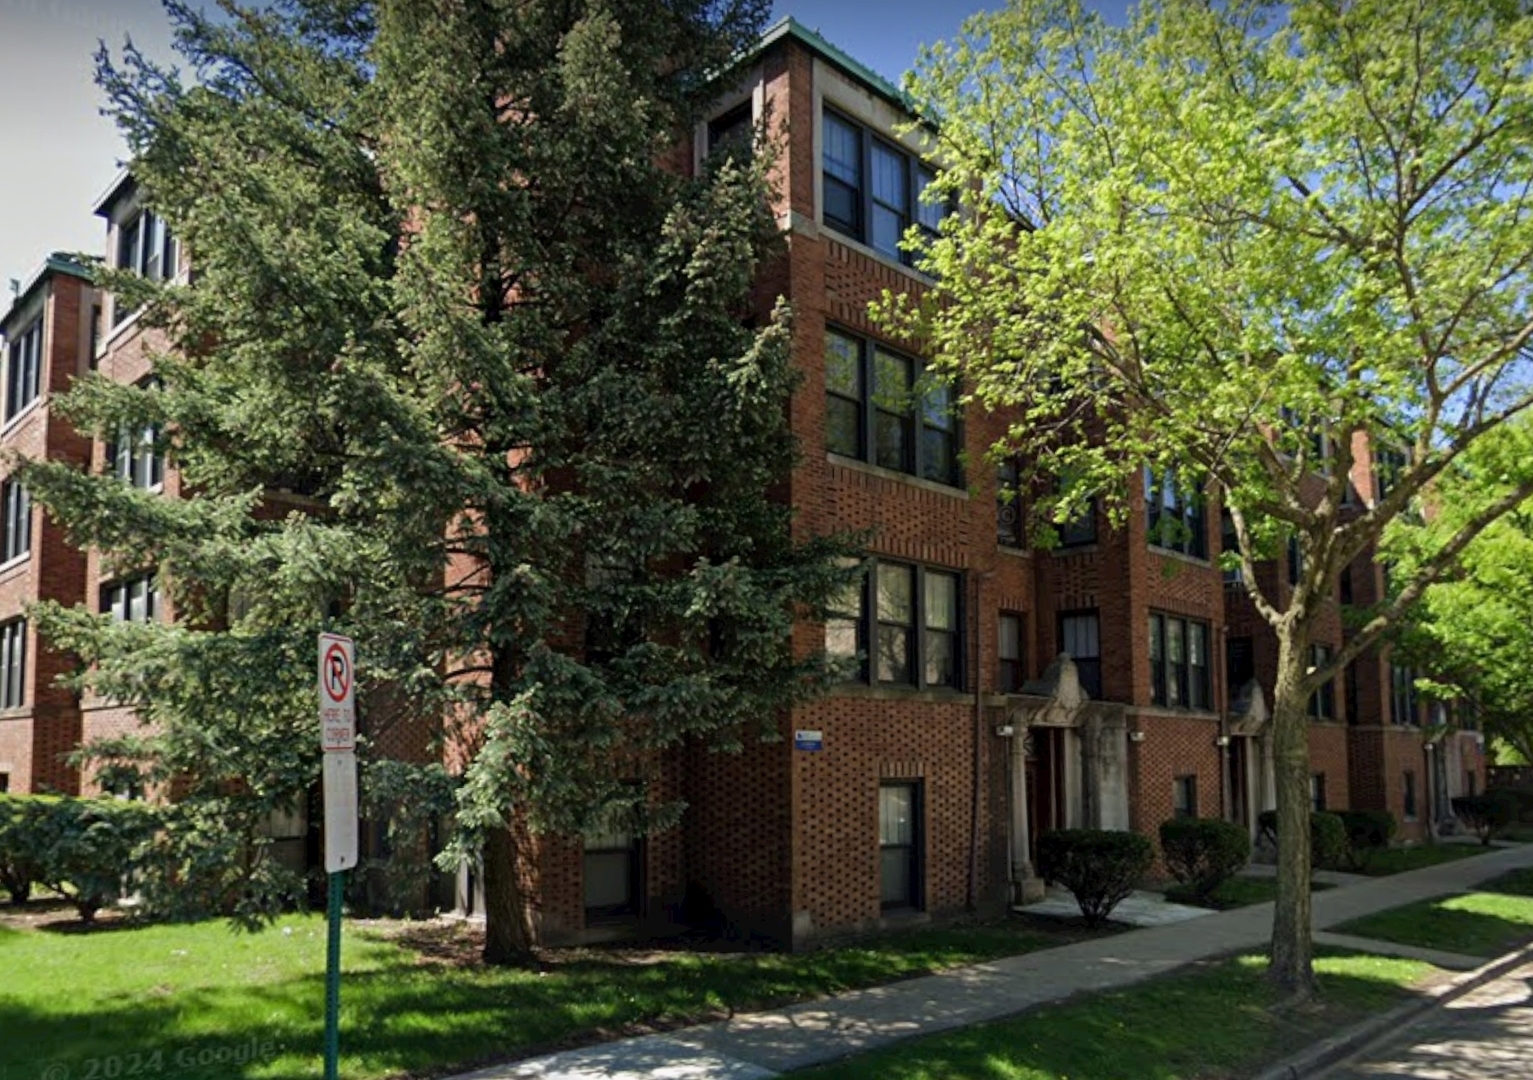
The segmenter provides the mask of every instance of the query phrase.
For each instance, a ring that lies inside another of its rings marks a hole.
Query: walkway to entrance
[[[1270,935],[1271,907],[1268,903],[974,966],[666,1034],[628,1039],[480,1070],[455,1080],[758,1080],[906,1039],[996,1019],[1079,992],[1097,991],[1132,983],[1200,959],[1264,946]],[[1314,925],[1319,931],[1378,911],[1469,888],[1508,870],[1533,866],[1533,845],[1523,845],[1405,873],[1340,886],[1313,895]]]

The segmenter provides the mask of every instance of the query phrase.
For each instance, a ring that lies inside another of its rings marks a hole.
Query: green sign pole
[[[338,1080],[340,968],[341,925],[344,875],[342,871],[328,874],[328,930],[325,996],[324,1079]]]

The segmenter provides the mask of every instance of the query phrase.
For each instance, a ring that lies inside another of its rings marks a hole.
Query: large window
[[[0,708],[16,708],[25,704],[25,660],[27,625],[24,619],[10,621],[0,626]]]
[[[1099,615],[1096,610],[1060,613],[1060,640],[1061,650],[1069,655],[1075,664],[1082,689],[1092,698],[1101,698],[1103,693],[1102,680]]]
[[[822,162],[823,221],[826,225],[890,257],[909,264],[912,256],[900,250],[900,241],[913,222],[926,236],[934,236],[947,209],[943,204],[923,202],[921,195],[934,179],[933,172],[908,153],[828,109],[823,113]]]
[[[1310,718],[1318,720],[1331,721],[1336,719],[1334,679],[1329,679],[1310,696],[1307,707],[1307,713]],[[1330,646],[1321,644],[1312,644],[1309,649],[1309,665],[1312,670],[1317,670],[1331,662],[1334,652]]]
[[[1391,664],[1391,717],[1394,724],[1402,726],[1414,725],[1416,721],[1416,702],[1415,675],[1412,668]]]
[[[1023,651],[1024,629],[1024,616],[1019,612],[1001,612],[998,619],[997,680],[997,690],[1002,693],[1015,693],[1020,690],[1025,676],[1025,660]]]
[[[886,908],[921,908],[920,868],[921,802],[919,784],[907,782],[880,784],[878,810],[881,907]]]
[[[160,444],[161,435],[158,425],[151,424],[141,427],[121,426],[107,449],[108,468],[112,474],[136,487],[153,490],[161,486],[164,478],[164,458]]]
[[[150,281],[162,281],[173,277],[176,271],[178,255],[178,245],[165,222],[158,214],[145,210],[119,227],[117,268],[134,271]],[[114,305],[114,324],[123,321],[130,312],[124,305]]]
[[[833,602],[826,623],[826,648],[831,657],[846,659],[871,651],[871,663],[851,665],[852,678],[880,685],[959,688],[961,682],[960,659],[962,655],[959,574],[903,563],[872,559],[865,579]]]
[[[962,486],[963,480],[959,466],[960,426],[949,385],[927,374],[921,362],[844,331],[828,328],[825,337],[826,379],[826,443],[828,451],[952,486]]]
[[[35,400],[40,393],[42,364],[42,321],[40,317],[11,340],[7,356],[5,390],[5,418],[8,422]]]
[[[1209,629],[1206,623],[1151,612],[1149,619],[1149,642],[1152,673],[1152,703],[1161,707],[1211,709],[1211,687],[1208,645]]]
[[[8,562],[30,552],[31,530],[31,510],[29,492],[19,481],[7,480],[0,487],[0,562]]]
[[[1171,471],[1159,475],[1146,467],[1144,474],[1148,542],[1155,547],[1177,551],[1199,558],[1207,558],[1206,524],[1203,500],[1200,493],[1192,489]]]
[[[103,586],[101,592],[101,612],[112,614],[116,620],[146,623],[159,621],[161,607],[159,594],[154,576],[150,573]]]

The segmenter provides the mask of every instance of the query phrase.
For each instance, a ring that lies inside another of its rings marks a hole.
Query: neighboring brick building
[[[45,646],[23,609],[41,599],[75,603],[84,593],[85,557],[67,543],[62,529],[31,503],[24,486],[0,478],[0,790],[73,793],[79,790],[79,772],[65,760],[82,739],[81,711],[76,693],[56,685],[57,678],[76,667],[75,659]],[[96,296],[87,269],[62,254],[53,254],[18,291],[0,323],[5,362],[0,450],[82,464],[89,459],[90,443],[54,414],[50,399],[89,367],[97,319]]]
[[[790,19],[773,28],[676,160],[700,169],[711,152],[738,148],[753,124],[783,135],[774,178],[786,250],[761,276],[762,312],[781,294],[794,304],[793,355],[803,377],[789,410],[803,452],[787,488],[801,536],[846,529],[868,532],[868,573],[826,623],[800,623],[795,647],[866,658],[860,675],[779,720],[780,741],[720,755],[695,747],[653,761],[643,777],[660,798],[688,805],[678,829],[643,839],[617,835],[529,840],[523,879],[545,941],[581,940],[690,921],[786,945],[1027,899],[1039,887],[1031,868],[1032,842],[1044,828],[1085,825],[1153,832],[1173,814],[1231,817],[1254,829],[1258,812],[1273,805],[1268,715],[1276,644],[1243,592],[1216,567],[1221,515],[1164,476],[1135,483],[1127,527],[1112,530],[1096,508],[1064,527],[1056,550],[1033,550],[1024,541],[1014,471],[985,458],[1005,423],[974,408],[957,416],[944,389],[921,379],[920,349],[883,333],[866,312],[884,290],[919,292],[926,284],[896,247],[909,224],[934,226],[936,210],[917,201],[928,177],[919,136],[894,134],[907,117],[898,90]],[[1453,794],[1484,779],[1473,733],[1424,740],[1420,713],[1384,657],[1369,657],[1311,705],[1312,794],[1318,806],[1390,806],[1417,838]],[[179,272],[177,249],[123,179],[100,204],[114,261],[154,276]],[[146,574],[105,576],[96,558],[78,559],[84,601],[129,618],[167,617]],[[173,496],[178,483],[148,430],[95,446],[93,464]],[[106,299],[98,368],[122,382],[145,379],[154,339]],[[1365,605],[1383,589],[1380,569],[1362,557],[1343,583],[1340,600]],[[121,730],[131,713],[89,700],[75,727],[86,737]],[[1337,650],[1345,635],[1339,607],[1323,616],[1316,648]],[[1287,558],[1257,568],[1270,595],[1286,590]],[[1356,482],[1358,505],[1377,496],[1366,452]],[[474,882],[464,878],[461,905],[475,909]]]

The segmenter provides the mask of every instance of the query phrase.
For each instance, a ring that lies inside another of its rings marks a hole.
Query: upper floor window
[[[116,267],[132,271],[151,281],[164,281],[175,276],[178,258],[178,244],[163,218],[151,211],[146,209],[119,226]],[[114,325],[123,321],[130,312],[124,305],[114,305]]]
[[[1336,719],[1334,685],[1334,679],[1329,679],[1310,696],[1307,707],[1307,715],[1313,719],[1329,721]],[[1334,652],[1330,646],[1322,644],[1312,644],[1308,650],[1311,670],[1317,670],[1331,662]]]
[[[999,462],[997,467],[996,498],[997,542],[1004,547],[1021,548],[1025,546],[1025,531],[1020,469],[1015,457],[1008,457]]]
[[[1206,524],[1202,496],[1180,481],[1173,470],[1157,475],[1147,467],[1144,471],[1148,542],[1153,546],[1176,551],[1199,558],[1207,557]]]
[[[833,604],[826,622],[827,653],[845,659],[864,649],[871,651],[871,663],[861,667],[856,677],[882,685],[958,688],[960,684],[961,626],[959,615],[959,574],[898,562],[870,559],[867,573],[858,586]]]
[[[1024,676],[1023,643],[1023,615],[1015,612],[1001,612],[998,619],[997,676],[997,691],[1003,693],[1017,693],[1021,688]]]
[[[9,562],[30,552],[31,530],[31,510],[29,493],[23,484],[14,480],[6,480],[0,487],[0,562]]]
[[[908,153],[840,115],[828,110],[823,113],[822,140],[822,216],[826,225],[890,257],[909,264],[912,256],[900,250],[899,242],[913,222],[928,236],[935,236],[947,207],[923,201],[921,195],[934,179],[934,172]]]
[[[40,317],[11,340],[6,363],[5,402],[5,418],[8,422],[35,400],[40,393],[42,365],[42,321]]]
[[[1409,455],[1403,450],[1391,447],[1375,449],[1373,456],[1375,497],[1376,501],[1382,500],[1393,488],[1409,462]]]
[[[25,619],[18,619],[0,625],[0,708],[16,708],[25,704],[25,659],[27,624]]]
[[[124,425],[118,428],[113,441],[107,447],[107,463],[111,474],[139,488],[158,489],[164,482],[164,458],[160,444],[160,430],[158,425],[151,424],[138,427]]]
[[[750,161],[753,149],[754,131],[752,123],[752,104],[748,100],[720,115],[707,124],[707,157],[711,160],[722,160],[731,158],[742,164]]]
[[[1202,709],[1211,709],[1211,686],[1208,644],[1210,627],[1205,623],[1153,612],[1149,618],[1149,646],[1152,675],[1152,703],[1164,707]]]
[[[146,623],[159,621],[161,609],[160,597],[154,574],[146,574],[102,586],[101,593],[101,611],[105,614],[111,614],[118,621]]]
[[[1415,674],[1411,668],[1391,663],[1391,719],[1394,724],[1403,726],[1414,725],[1416,721],[1416,701]]]
[[[1099,613],[1095,610],[1061,613],[1059,618],[1060,634],[1060,649],[1071,657],[1076,667],[1081,688],[1092,698],[1101,698],[1103,692],[1101,662]]]
[[[827,329],[825,336],[826,386],[826,448],[831,452],[868,461],[876,465],[953,486],[963,484],[959,464],[959,424],[949,385],[927,376],[921,362],[844,331]]]

